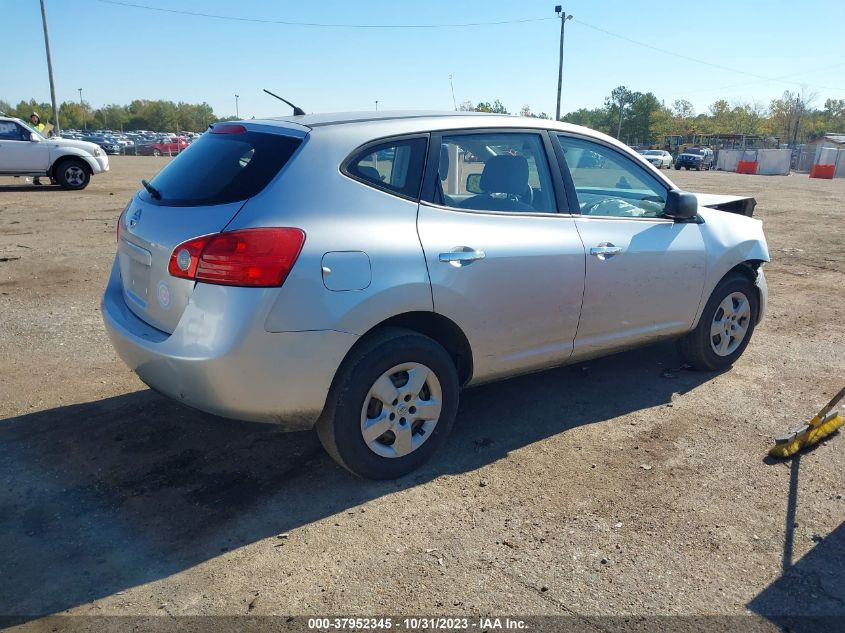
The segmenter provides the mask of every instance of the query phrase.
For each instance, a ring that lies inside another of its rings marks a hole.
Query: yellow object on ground
[[[845,418],[840,414],[830,412],[834,407],[845,395],[845,387],[831,399],[831,400],[810,422],[799,428],[789,432],[776,439],[776,444],[769,452],[770,457],[785,458],[790,457],[806,447],[816,444],[833,433],[845,424]]]

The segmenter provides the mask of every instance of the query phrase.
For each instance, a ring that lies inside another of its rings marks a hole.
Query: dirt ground
[[[113,353],[101,323],[99,300],[115,251],[115,220],[142,177],[151,177],[167,158],[115,157],[109,174],[94,177],[88,189],[77,193],[0,178],[0,612],[28,628],[50,630],[56,622],[37,620],[47,614],[169,616],[192,614],[429,614],[568,615],[596,630],[608,630],[607,615],[845,615],[845,435],[836,436],[790,464],[764,460],[772,437],[811,416],[845,382],[845,181],[810,180],[806,175],[771,177],[671,171],[669,176],[687,190],[754,195],[774,260],[767,267],[771,309],[735,368],[719,375],[677,370],[681,362],[671,343],[465,391],[451,443],[418,473],[394,482],[361,482],[333,464],[311,433],[284,434],[271,426],[220,419],[184,408],[149,391]]]

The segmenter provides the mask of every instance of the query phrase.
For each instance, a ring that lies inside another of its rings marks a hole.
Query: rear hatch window
[[[241,126],[228,126],[224,124],[220,129],[245,131],[220,133],[207,132],[194,142],[152,179],[151,184],[161,195],[160,201],[143,190],[141,195],[145,202],[167,207],[217,205],[246,200],[260,192],[287,162],[301,143],[301,139],[288,136],[249,131]]]

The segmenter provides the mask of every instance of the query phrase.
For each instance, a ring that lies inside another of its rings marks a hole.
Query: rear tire
[[[91,173],[88,165],[81,160],[73,158],[63,160],[54,168],[54,178],[63,189],[70,190],[80,190],[86,188],[90,181]]]
[[[400,477],[418,468],[442,445],[452,428],[457,411],[460,387],[454,362],[444,348],[432,339],[409,330],[390,328],[377,333],[361,343],[341,364],[329,394],[326,407],[316,425],[317,434],[324,447],[336,462],[357,476],[370,479],[391,479]]]
[[[152,154],[154,156],[160,156],[162,155],[159,149],[153,149]]]
[[[715,288],[706,305],[696,328],[678,341],[678,350],[685,361],[696,369],[706,371],[715,371],[727,369],[741,356],[748,344],[755,328],[759,312],[759,298],[756,287],[746,276],[735,272],[726,276]]]

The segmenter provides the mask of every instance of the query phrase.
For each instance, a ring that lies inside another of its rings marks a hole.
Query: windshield
[[[689,154],[702,155],[704,151],[699,148],[690,148],[684,151],[684,153]]]
[[[656,150],[647,150],[642,153],[645,155],[654,156],[663,154],[661,153],[663,152]]]

